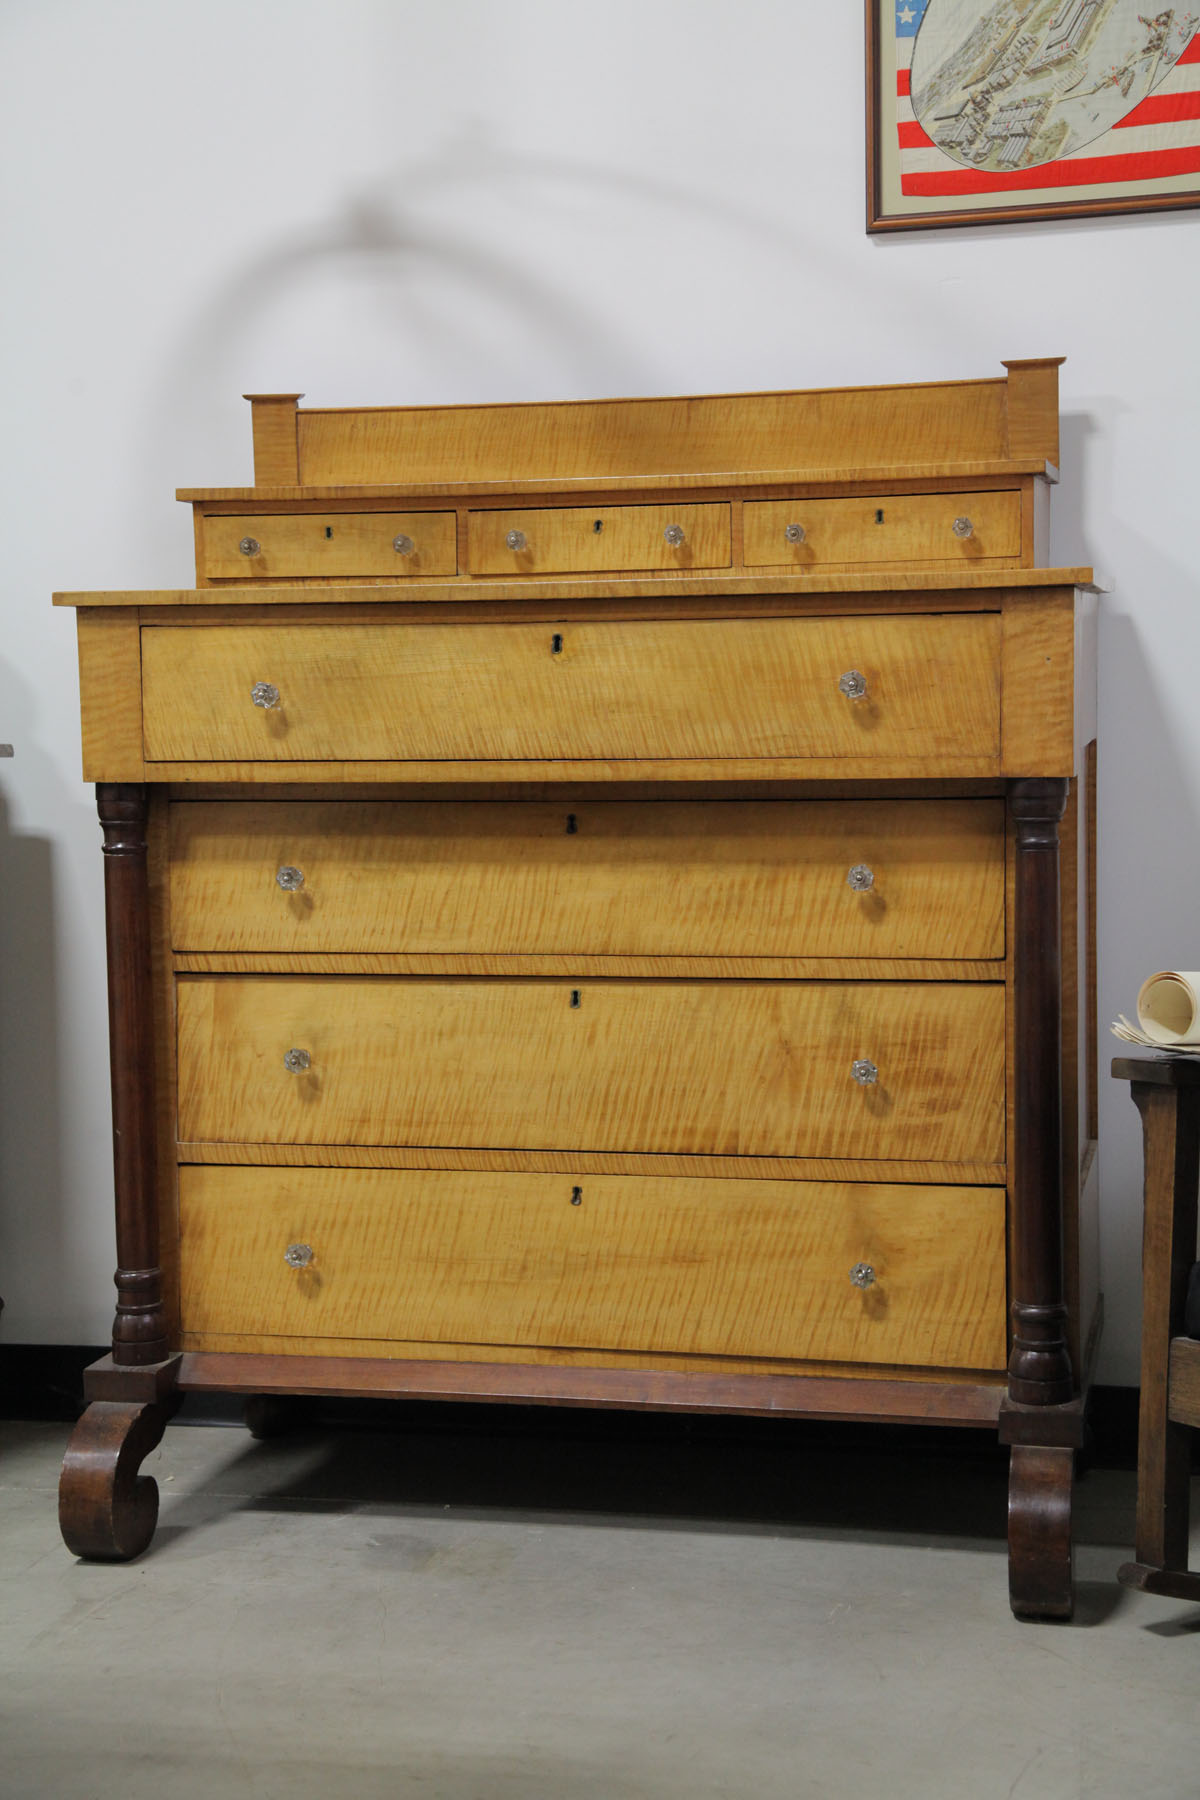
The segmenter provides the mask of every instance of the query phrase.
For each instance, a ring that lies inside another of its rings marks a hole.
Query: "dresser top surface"
[[[1091,567],[1009,568],[930,570],[857,571],[835,575],[731,576],[727,571],[625,578],[619,576],[494,579],[419,581],[366,584],[217,586],[206,589],[71,591],[54,594],[54,605],[70,607],[177,608],[398,604],[405,605],[523,601],[654,599],[657,603],[715,596],[732,599],[774,596],[816,601],[825,596],[863,594],[995,594],[1069,587],[1099,593]]]

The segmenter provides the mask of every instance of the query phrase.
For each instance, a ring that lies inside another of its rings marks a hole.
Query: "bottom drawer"
[[[393,1169],[190,1166],[180,1169],[182,1327],[194,1348],[222,1333],[786,1358],[970,1369],[1002,1369],[1005,1359],[1005,1197],[1003,1188]],[[308,1246],[312,1258],[295,1268],[284,1257],[292,1246]],[[855,1286],[850,1271],[861,1263],[874,1273],[867,1286]]]

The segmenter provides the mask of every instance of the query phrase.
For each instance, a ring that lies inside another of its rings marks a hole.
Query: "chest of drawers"
[[[806,393],[515,407],[302,412],[294,395],[254,397],[255,488],[195,491],[195,590],[58,596],[78,609],[85,772],[98,786],[108,901],[119,1274],[113,1354],[88,1373],[89,1404],[63,1466],[63,1533],[82,1555],[135,1555],[153,1533],[155,1496],[136,1468],[182,1391],[403,1395],[980,1425],[1012,1443],[1012,1601],[1022,1614],[1069,1611],[1071,1465],[1096,1335],[1090,905],[1094,740],[1089,571],[1044,568],[1047,494],[1057,456],[1057,366],[1013,362],[1002,380]]]

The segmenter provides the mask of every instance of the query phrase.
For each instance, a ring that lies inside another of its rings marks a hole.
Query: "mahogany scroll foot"
[[[1073,1612],[1074,1592],[1071,1529],[1074,1451],[1068,1447],[1015,1444],[1011,1450],[1008,1521],[1010,1605],[1017,1618],[1070,1618]]]
[[[74,1554],[88,1560],[123,1561],[138,1556],[149,1544],[157,1523],[159,1496],[154,1479],[137,1474],[142,1461],[159,1443],[173,1408],[169,1405],[101,1400],[90,1403],[71,1435],[64,1460],[59,1489],[59,1523],[65,1543]]]

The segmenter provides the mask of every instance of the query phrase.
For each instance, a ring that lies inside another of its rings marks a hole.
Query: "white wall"
[[[1196,313],[1199,214],[867,237],[863,231],[862,7],[844,0],[227,0],[187,7],[176,0],[8,0],[0,14],[3,204],[4,594],[0,734],[17,752],[0,770],[0,1284],[8,1342],[104,1342],[110,1327],[113,1259],[99,834],[79,766],[73,615],[49,609],[52,588],[190,586],[191,527],[173,487],[251,481],[247,390],[306,389],[309,405],[539,398],[915,380],[999,374],[1000,358],[1062,353],[1063,483],[1056,492],[1052,560],[1093,564],[1117,583],[1102,609],[1101,1022],[1132,1004],[1140,975],[1159,965],[1200,963],[1200,743],[1194,422],[1200,411]],[[1102,1075],[1104,1267],[1109,1323],[1101,1379],[1136,1381],[1140,1203],[1137,1120],[1127,1094]]]

